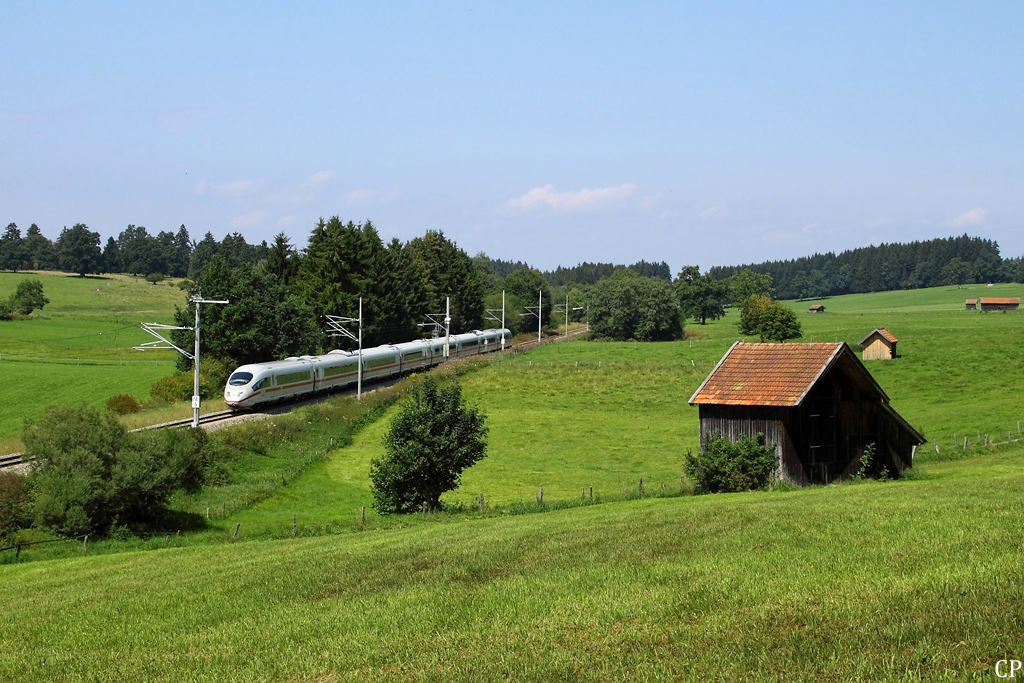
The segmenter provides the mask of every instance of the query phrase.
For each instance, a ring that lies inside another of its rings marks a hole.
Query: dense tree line
[[[723,280],[746,269],[771,276],[775,296],[781,299],[806,298],[843,294],[998,281],[1024,281],[1021,259],[1002,259],[996,241],[966,235],[907,243],[884,244],[845,251],[837,255],[831,252],[790,260],[735,266],[710,268],[709,274],[713,279]]]
[[[615,272],[622,269],[629,269],[644,277],[653,277],[661,279],[667,282],[672,282],[672,275],[668,264],[664,262],[651,263],[643,260],[628,266],[605,263],[593,263],[585,262],[570,268],[559,266],[555,270],[542,273],[551,286],[580,285],[592,285],[603,279],[609,277]]]
[[[228,234],[219,243],[209,231],[199,243],[193,242],[185,226],[181,225],[177,231],[161,231],[153,235],[143,226],[128,225],[117,237],[109,237],[101,248],[100,234],[82,223],[63,229],[55,242],[46,238],[36,224],[32,224],[23,237],[16,223],[10,223],[0,237],[0,270],[63,270],[80,274],[121,273],[140,276],[159,275],[174,277],[197,276],[214,255],[221,255],[233,268],[246,263],[253,265],[269,257],[270,249],[265,242],[258,245],[248,244],[243,236],[237,232]]]

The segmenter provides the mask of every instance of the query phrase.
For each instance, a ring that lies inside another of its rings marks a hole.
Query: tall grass
[[[564,510],[553,514],[505,517],[338,536],[183,548],[82,557],[57,562],[0,566],[1,638],[0,678],[12,680],[441,680],[635,680],[929,680],[991,678],[996,660],[1018,656],[1024,646],[1024,571],[1020,562],[1019,530],[1024,520],[1024,456],[1019,450],[972,460],[927,465],[920,480],[812,488],[800,491],[644,500]]]

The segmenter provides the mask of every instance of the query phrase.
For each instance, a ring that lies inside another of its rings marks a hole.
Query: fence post
[[[237,523],[233,533],[233,539],[234,541],[237,537],[239,531],[240,525],[240,523]]]
[[[87,533],[84,537],[83,542],[83,554],[87,554],[87,549],[88,539],[89,535]]]
[[[483,514],[485,505],[484,501],[484,497],[483,493],[480,493],[479,498],[479,511],[482,515]]]
[[[365,527],[365,506],[361,506],[360,517],[360,527],[361,529]]]
[[[226,504],[222,502],[222,508],[221,512],[222,516],[226,516]]]
[[[589,499],[592,503],[593,499],[593,488],[591,485],[589,488]]]
[[[662,478],[661,483],[661,491],[664,492],[665,492],[666,488],[664,480]]]
[[[968,437],[965,437],[964,440],[963,446],[963,450],[966,451],[967,449],[968,441]]]
[[[210,509],[208,505],[206,508],[206,519],[209,520],[210,518]]]
[[[641,476],[639,479],[638,487],[638,491],[641,496],[642,496],[644,492],[643,487],[643,479]]]
[[[292,536],[294,539],[297,535],[297,514],[293,514],[293,521]]]

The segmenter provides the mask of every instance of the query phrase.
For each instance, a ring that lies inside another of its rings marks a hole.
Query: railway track
[[[570,332],[568,336],[549,338],[540,341],[532,340],[511,345],[509,350],[516,351],[524,351],[543,343],[549,343],[561,341],[579,336],[590,331],[586,327]],[[199,416],[200,426],[206,426],[239,417],[240,412],[225,410]],[[194,418],[187,418],[138,428],[130,431],[135,432],[154,429],[190,427]],[[23,464],[21,452],[7,455],[0,455],[0,470]],[[287,407],[291,408],[306,404],[313,399],[307,398],[292,403]],[[355,387],[349,387],[339,393],[354,393]],[[394,382],[394,380],[386,380],[377,386],[386,386]],[[278,412],[272,409],[267,412]]]
[[[237,417],[238,413],[230,410],[226,410],[199,416],[199,425],[208,425],[223,421],[232,417]],[[142,427],[130,431],[141,431],[153,429],[187,427],[193,425],[193,418],[178,420]]]
[[[0,456],[0,469],[11,467],[21,464],[22,460],[22,456],[20,452],[14,454],[4,455]]]

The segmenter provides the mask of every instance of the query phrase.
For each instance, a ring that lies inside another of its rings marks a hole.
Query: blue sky
[[[586,261],[630,263],[641,259],[707,267],[967,233],[996,239],[1005,257],[1024,254],[1024,4],[1018,2],[840,3],[554,3],[550,2],[42,3],[7,0],[0,11],[0,223],[37,224],[53,239],[64,225],[84,222],[107,238],[132,223],[156,232],[185,224],[193,237],[237,231],[254,243],[284,231],[300,247],[319,216],[374,222],[383,238],[411,239],[429,229],[441,229],[467,251],[549,268]]]

